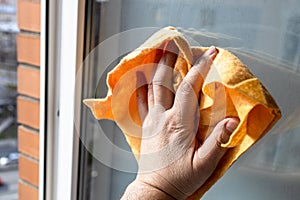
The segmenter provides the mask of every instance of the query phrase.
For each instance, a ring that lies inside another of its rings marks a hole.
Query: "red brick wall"
[[[17,113],[19,126],[18,129],[18,146],[20,154],[19,161],[19,200],[38,200],[39,172],[39,123],[40,113],[39,115],[40,105],[39,101],[40,95],[40,14],[40,1],[34,0],[18,0],[17,8],[18,24],[20,31],[17,37],[17,57],[19,65],[18,68],[18,91],[19,95],[17,101],[18,110]]]

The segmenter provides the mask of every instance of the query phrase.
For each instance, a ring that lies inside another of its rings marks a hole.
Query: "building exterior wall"
[[[39,180],[39,128],[40,90],[39,92],[40,84],[40,0],[18,0],[17,7],[17,16],[18,26],[20,30],[17,37],[17,53],[18,67],[17,71],[18,81],[18,91],[19,95],[17,99],[17,114],[19,126],[18,127],[18,148],[20,153],[19,160],[19,200],[38,200]]]

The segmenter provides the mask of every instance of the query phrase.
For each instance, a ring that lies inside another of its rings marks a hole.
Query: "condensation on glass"
[[[152,27],[159,28],[172,25],[177,28],[188,38],[191,44],[206,46],[213,45],[229,49],[239,57],[263,83],[274,97],[282,110],[283,116],[280,122],[259,142],[235,163],[220,181],[205,195],[203,199],[297,199],[300,195],[300,158],[299,154],[300,150],[300,91],[300,2],[295,0],[282,1],[278,0],[218,1],[188,0],[184,1],[172,0],[88,0],[86,6],[85,43],[86,56],[97,46],[116,34],[138,28]],[[118,199],[126,187],[134,178],[135,174],[126,173],[106,167],[85,150],[81,155],[80,199]],[[110,132],[107,136],[113,143],[125,149],[129,149],[122,134],[113,122],[105,121],[97,122],[84,105],[81,112],[81,139],[92,148],[97,148],[96,138],[97,134],[95,126],[99,124]],[[99,76],[101,66],[104,67],[100,56],[105,56],[105,52],[100,52],[98,58],[89,60],[88,67],[83,69],[82,98],[105,97],[107,90],[105,83],[106,76]],[[125,41],[119,41],[119,45],[132,50],[151,35],[146,32],[138,37],[134,36]],[[107,67],[106,73],[119,62],[120,56]],[[134,159],[127,162],[136,167]],[[112,157],[112,162],[117,158]]]

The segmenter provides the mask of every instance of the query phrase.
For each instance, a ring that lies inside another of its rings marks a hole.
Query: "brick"
[[[19,178],[33,185],[38,187],[39,183],[39,166],[38,162],[22,155],[20,155],[19,158]]]
[[[40,12],[41,6],[40,2],[33,1],[29,1],[19,0],[17,4],[17,15],[18,27],[23,30],[31,31],[36,32],[40,32]]]
[[[18,129],[18,147],[19,151],[30,156],[34,158],[39,159],[39,136],[37,132],[29,129],[23,126],[19,126]]]
[[[29,64],[37,66],[40,66],[40,36],[35,34],[31,34],[19,33],[17,36],[17,58],[18,62]]]
[[[40,70],[35,68],[26,67],[21,65],[19,65],[18,70],[18,93],[19,93],[36,98],[39,98],[40,96]]]
[[[18,187],[18,194],[19,200],[38,200],[38,190],[35,188],[25,183],[19,182]]]
[[[17,101],[17,112],[18,122],[25,125],[29,126],[36,129],[40,129],[39,128],[40,117],[39,119],[40,112],[40,105],[38,101],[33,99],[24,97],[22,96],[18,96]]]

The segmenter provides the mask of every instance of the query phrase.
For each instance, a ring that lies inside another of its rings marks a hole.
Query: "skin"
[[[239,120],[235,118],[226,118],[218,123],[210,136],[206,138],[204,142],[197,139],[198,130],[199,114],[198,102],[200,101],[199,95],[203,82],[218,51],[215,47],[212,47],[202,55],[198,62],[190,70],[183,80],[175,94],[172,89],[173,77],[172,70],[167,70],[173,68],[176,60],[178,50],[175,45],[170,43],[166,48],[166,52],[160,61],[156,69],[153,77],[152,84],[146,85],[137,89],[137,99],[140,116],[143,122],[143,135],[141,147],[139,166],[139,171],[137,177],[127,188],[121,200],[128,199],[132,200],[139,199],[185,199],[194,193],[197,189],[201,187],[214,171],[218,163],[227,151],[227,149],[220,146],[228,141],[231,134],[238,125]],[[138,74],[138,79],[144,79],[143,74]]]

